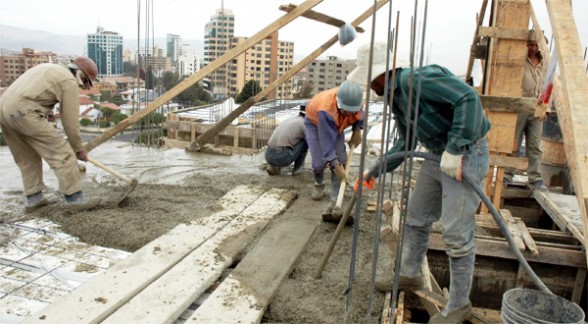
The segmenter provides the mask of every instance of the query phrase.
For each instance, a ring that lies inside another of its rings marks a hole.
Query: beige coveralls
[[[65,65],[48,63],[38,65],[30,69],[12,83],[0,98],[0,126],[7,144],[22,175],[25,195],[30,195],[41,191],[44,187],[42,169],[42,159],[44,159],[54,171],[59,181],[59,189],[64,195],[69,195],[81,190],[81,181],[75,152],[83,151],[83,144],[80,137],[78,120],[79,112],[79,87],[75,77]],[[47,120],[46,116],[59,101],[62,124],[68,139],[64,139]]]

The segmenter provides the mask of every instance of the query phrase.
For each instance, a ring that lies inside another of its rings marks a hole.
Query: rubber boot
[[[47,205],[51,202],[43,197],[43,193],[40,191],[34,194],[26,196],[25,207],[25,213],[29,213],[33,212],[39,208]]]
[[[325,186],[323,180],[324,178],[323,173],[319,174],[314,173],[314,176],[315,180],[313,189],[311,195],[311,199],[315,200],[319,200],[323,199]]]
[[[95,207],[99,205],[102,199],[98,198],[86,199],[82,191],[79,191],[75,193],[70,195],[65,195],[65,199],[67,203],[66,203],[63,210],[70,211],[78,211],[90,209]]]
[[[450,277],[449,298],[448,302],[443,311],[437,314],[430,319],[430,323],[461,323],[471,315],[471,304],[469,298],[470,291],[472,286],[474,266],[475,262],[475,254],[473,254],[458,258],[450,257]]]
[[[404,243],[402,249],[402,258],[399,277],[398,290],[417,290],[422,289],[425,285],[425,279],[421,274],[421,269],[427,249],[429,240],[429,233],[425,229],[404,225]],[[389,277],[376,281],[376,288],[380,291],[392,291],[393,287],[393,278]]]

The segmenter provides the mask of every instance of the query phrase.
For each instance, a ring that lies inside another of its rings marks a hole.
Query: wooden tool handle
[[[346,182],[340,184],[340,188],[335,206],[341,208],[344,196],[344,194],[346,186]],[[346,176],[348,176],[353,154],[354,148],[355,150],[355,145],[350,145],[350,150],[346,164],[345,168],[345,172]]]
[[[132,179],[113,170],[101,163],[89,157],[87,157],[87,161],[90,162],[100,168],[118,178],[128,183],[132,184],[138,182],[134,179]]]

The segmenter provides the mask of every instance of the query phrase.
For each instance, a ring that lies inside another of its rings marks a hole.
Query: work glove
[[[375,178],[370,177],[368,173],[368,171],[365,171],[363,175],[363,180],[362,184],[364,188],[366,188],[373,191],[375,183]],[[356,179],[354,186],[354,191],[357,192],[359,184],[359,179],[360,178]]]
[[[332,170],[340,183],[346,183],[347,181],[347,176],[343,167],[341,164],[337,164]]]
[[[534,112],[534,117],[538,118],[539,120],[544,121],[548,115],[549,113],[549,108],[547,104],[545,104],[542,100],[538,100],[536,104],[536,108]]]
[[[462,180],[462,154],[455,155],[444,151],[441,158],[440,167],[443,172],[448,175],[454,178],[458,181]]]
[[[83,149],[82,151],[76,152],[76,156],[78,160],[85,161],[86,163],[88,156],[87,158],[87,154]]]
[[[358,129],[353,131],[351,137],[349,141],[349,146],[357,147],[361,144],[362,138],[361,130]]]

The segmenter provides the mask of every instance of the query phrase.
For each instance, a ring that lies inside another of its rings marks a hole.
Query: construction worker
[[[541,140],[543,128],[543,121],[549,112],[547,111],[539,118],[532,113],[518,113],[515,137],[516,146],[514,151],[518,154],[524,135],[525,141],[525,153],[528,160],[528,166],[527,170],[528,182],[527,186],[532,190],[536,190],[547,192],[548,190],[543,181],[540,169],[542,152],[541,145]],[[539,49],[537,37],[534,30],[530,30],[528,34],[527,47],[527,55],[524,68],[522,84],[522,97],[538,98],[543,86],[549,63],[543,60],[543,55]],[[512,183],[515,171],[517,171],[513,168],[506,168],[503,180],[506,185]]]
[[[308,150],[308,146],[304,138],[305,124],[304,125],[305,115],[305,110],[306,104],[300,106],[300,111],[298,115],[287,119],[281,122],[273,132],[267,144],[267,148],[265,154],[265,158],[268,164],[266,170],[269,175],[279,175],[281,171],[281,167],[285,167],[293,163],[295,164],[291,175],[298,175],[302,170]]]
[[[414,149],[417,143],[411,143],[415,131],[417,140],[430,152],[441,157],[441,164],[428,160],[424,161],[420,169],[413,192],[409,200],[404,229],[402,254],[398,285],[400,289],[421,289],[425,283],[420,270],[428,247],[431,225],[440,219],[444,229],[443,238],[450,266],[449,300],[442,312],[432,316],[429,323],[460,323],[472,313],[469,298],[472,283],[476,248],[474,239],[475,213],[481,199],[462,179],[462,170],[471,176],[478,185],[482,184],[489,166],[488,144],[485,137],[491,126],[484,114],[477,92],[444,67],[433,65],[415,69],[411,78],[411,69],[402,64],[396,70],[396,76],[392,79],[392,55],[385,43],[375,43],[373,51],[373,65],[369,66],[369,44],[358,48],[357,66],[346,79],[363,84],[367,82],[368,71],[372,68],[370,86],[378,95],[383,95],[387,87],[388,100],[393,99],[392,110],[399,137],[387,154]],[[376,165],[364,174],[364,187],[373,188],[374,178],[379,176],[380,165]],[[400,158],[388,161],[384,172],[392,172],[404,161]],[[379,290],[392,290],[392,280],[376,284]],[[416,126],[412,126],[417,105],[418,113]],[[408,105],[412,92],[413,105]],[[412,123],[406,122],[408,114]],[[388,85],[384,82],[388,73]],[[408,128],[410,136],[405,135]],[[416,95],[420,89],[420,98]]]
[[[312,167],[314,175],[314,186],[310,197],[315,200],[321,200],[324,195],[324,172],[325,168],[331,169],[331,201],[323,215],[331,215],[339,192],[340,183],[347,181],[344,165],[347,161],[347,155],[345,144],[344,130],[351,125],[353,131],[349,145],[358,146],[361,142],[361,129],[363,125],[363,114],[361,110],[363,91],[359,85],[350,81],[345,81],[339,87],[324,91],[314,96],[308,103],[306,108],[305,137],[309,147],[312,158]],[[323,220],[338,223],[339,219],[323,217]]]
[[[44,159],[54,171],[59,183],[59,189],[65,196],[66,203],[64,209],[70,211],[88,209],[97,206],[100,202],[99,198],[88,200],[82,192],[80,174],[76,158],[86,162],[87,156],[79,132],[79,89],[90,89],[98,71],[95,63],[87,57],[77,57],[67,65],[47,63],[38,65],[28,70],[10,85],[0,99],[0,126],[7,144],[22,174],[25,196],[25,212],[29,213],[50,203],[43,195],[42,159]],[[47,116],[57,103],[59,103],[63,127],[67,136],[66,141],[47,120]]]

